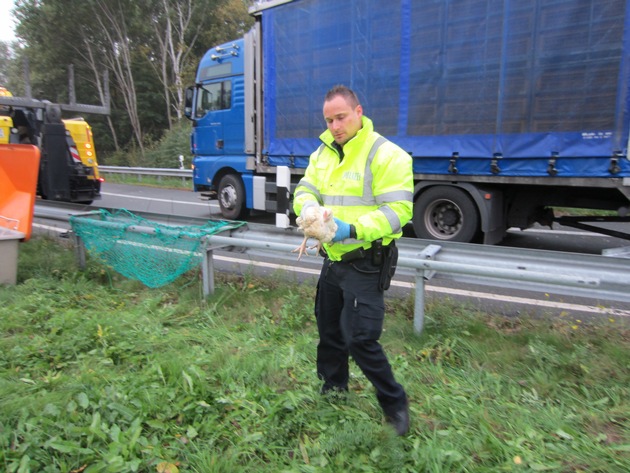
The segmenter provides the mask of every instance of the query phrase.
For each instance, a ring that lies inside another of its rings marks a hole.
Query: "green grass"
[[[106,173],[101,171],[106,183],[119,184],[138,185],[142,186],[175,189],[182,189],[192,191],[192,184],[190,179],[184,179],[175,177],[145,176],[125,174]]]
[[[389,299],[385,333],[382,340],[399,381],[403,383],[411,399],[412,430],[400,439],[384,424],[372,388],[354,364],[349,395],[343,399],[321,398],[315,370],[316,331],[312,314],[313,284],[294,284],[281,274],[262,280],[251,276],[218,275],[216,294],[204,301],[198,272],[189,273],[166,288],[150,290],[90,260],[86,272],[77,271],[72,251],[46,239],[35,239],[20,246],[19,285],[0,289],[0,470],[10,472],[399,472],[630,472],[630,331],[619,321],[610,319],[591,325],[576,322],[569,314],[558,320],[539,318],[505,318],[482,313],[448,300],[432,301],[428,306],[424,333],[418,337],[412,333],[413,300]]]

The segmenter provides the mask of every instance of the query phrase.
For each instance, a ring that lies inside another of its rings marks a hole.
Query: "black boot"
[[[391,425],[396,431],[397,435],[402,436],[407,434],[410,427],[410,423],[409,408],[407,403],[402,408],[389,414],[387,414],[385,419],[387,423]]]

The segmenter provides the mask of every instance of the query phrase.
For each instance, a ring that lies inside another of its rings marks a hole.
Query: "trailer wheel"
[[[479,218],[477,208],[469,195],[460,189],[442,186],[436,186],[428,189],[420,194],[414,205],[413,222],[413,228],[418,238],[458,242],[472,242],[479,231]]]
[[[224,217],[228,219],[234,220],[243,218],[247,216],[247,210],[245,206],[246,201],[244,185],[240,177],[232,174],[227,174],[221,178],[218,188],[218,200],[221,212]]]

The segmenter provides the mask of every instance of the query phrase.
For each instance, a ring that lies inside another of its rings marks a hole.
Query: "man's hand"
[[[337,230],[331,242],[338,242],[348,238],[350,238],[351,230],[351,225],[347,223],[336,218],[333,218],[337,226]]]

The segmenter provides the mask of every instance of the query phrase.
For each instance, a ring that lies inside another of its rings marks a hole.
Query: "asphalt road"
[[[191,191],[162,189],[147,187],[105,183],[102,189],[102,199],[93,204],[107,208],[125,208],[129,210],[201,218],[222,218],[216,201],[201,201],[199,195]],[[566,227],[559,227],[552,229],[539,227],[525,230],[511,229],[499,246],[592,254],[602,254],[602,250],[630,247],[630,241],[595,233],[580,231]],[[251,216],[250,221],[273,225],[276,221],[274,215],[260,212]],[[405,236],[414,236],[410,226],[405,232]],[[620,231],[626,224],[618,224]]]
[[[618,302],[552,294],[458,283],[448,279],[435,278],[427,282],[425,289],[428,304],[434,298],[448,298],[464,302],[479,310],[510,316],[523,315],[560,317],[565,320],[584,321],[594,318],[600,318],[610,323],[630,323],[630,304]],[[93,204],[105,208],[124,208],[133,212],[146,212],[195,218],[221,218],[216,201],[210,202],[200,200],[199,195],[190,191],[162,189],[139,186],[112,184],[105,182],[102,189],[102,199]],[[501,245],[510,247],[538,249],[576,253],[600,254],[606,249],[630,247],[630,242],[617,238],[565,228],[553,230],[539,228],[524,231],[511,230]],[[281,260],[257,255],[250,251],[247,255],[236,253],[215,253],[215,267],[220,270],[241,271],[251,271],[252,267],[260,274],[277,274],[282,272],[293,278],[314,283],[322,260],[316,257],[303,258],[299,263],[290,258]],[[409,295],[415,288],[413,278],[397,274],[389,291],[389,295]],[[273,225],[276,218],[272,215],[261,213],[251,216],[250,222]]]

